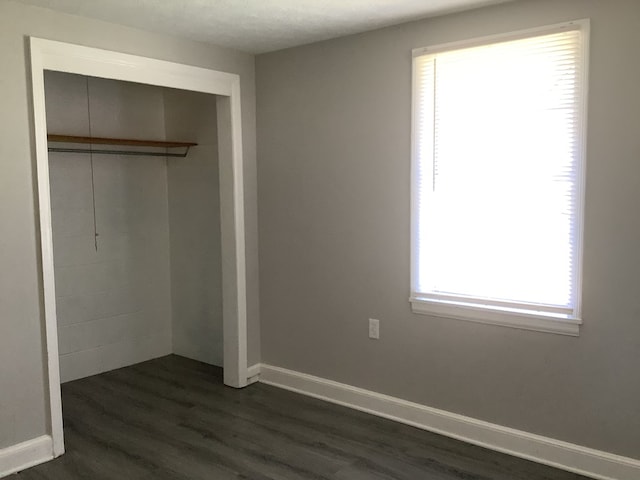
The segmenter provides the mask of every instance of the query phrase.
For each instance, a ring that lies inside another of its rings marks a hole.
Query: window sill
[[[572,336],[579,336],[579,330],[582,320],[575,318],[560,318],[556,316],[518,311],[499,310],[478,305],[468,305],[439,301],[412,298],[410,302],[414,313],[487,324],[534,331]]]

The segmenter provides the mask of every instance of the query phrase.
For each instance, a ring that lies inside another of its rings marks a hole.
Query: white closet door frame
[[[224,352],[224,384],[238,388],[247,386],[246,274],[243,166],[240,94],[240,77],[234,74],[94,48],[30,37],[32,85],[39,208],[46,346],[48,387],[54,457],[64,454],[64,446],[58,348],[49,173],[44,81],[44,71],[49,70],[179,89],[217,95],[217,105],[221,208]]]

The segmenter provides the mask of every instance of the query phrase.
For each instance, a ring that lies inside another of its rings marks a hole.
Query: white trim
[[[588,115],[589,81],[591,25],[590,19],[584,19],[575,22],[582,32],[581,38],[582,42],[580,56],[582,63],[582,77],[579,84],[582,88],[579,107],[580,111],[579,119],[581,123],[578,128],[579,135],[578,144],[582,161],[579,178],[577,184],[579,191],[576,197],[577,204],[576,210],[581,213],[576,223],[578,229],[576,251],[575,255],[576,261],[575,268],[576,272],[575,299],[576,308],[575,317],[582,318],[583,266],[584,230],[586,186],[586,173],[588,156],[587,149]]]
[[[0,450],[0,477],[4,477],[50,460],[54,458],[52,437],[48,435],[44,435]]]
[[[499,42],[521,39],[538,35],[552,34],[570,30],[581,30],[587,32],[589,31],[590,19],[579,19],[577,20],[542,26],[510,32],[495,34],[464,40],[451,42],[416,48],[412,49],[412,56],[415,57],[430,54],[440,53],[449,50],[468,48]]]
[[[250,384],[257,382],[260,380],[260,374],[262,365],[259,363],[248,367],[247,372],[247,383]]]
[[[573,313],[573,308],[566,306],[549,305],[538,303],[517,302],[487,298],[477,297],[459,294],[452,294],[437,292],[430,292],[424,294],[412,293],[410,300],[415,301],[433,302],[439,304],[461,304],[470,306],[477,305],[484,307],[494,307],[497,309],[511,311],[520,311],[535,314],[538,312],[545,316],[554,316],[557,318],[569,318]]]
[[[224,383],[234,387],[247,386],[247,356],[245,242],[242,139],[240,97],[240,77],[234,74],[116,52],[31,37],[30,44],[35,146],[36,150],[45,324],[45,343],[47,359],[48,389],[54,457],[64,454],[58,347],[50,199],[44,83],[44,70],[51,70],[200,92],[218,95],[218,120],[225,119],[218,125],[221,190],[221,210],[223,301],[224,355]]]
[[[637,480],[640,476],[640,460],[633,459],[510,428],[449,412],[310,375],[268,365],[262,364],[260,382],[324,400],[453,438],[476,445],[536,462],[601,480]]]
[[[254,377],[260,375],[262,365],[259,363],[251,366],[247,369],[247,374],[248,378]]]
[[[579,336],[580,328],[582,324],[582,284],[584,225],[585,177],[587,158],[587,126],[589,75],[590,19],[586,18],[511,32],[496,34],[443,44],[421,47],[412,50],[411,155],[411,176],[410,231],[411,235],[410,262],[410,279],[412,290],[418,285],[417,249],[418,213],[418,189],[416,183],[418,167],[417,143],[416,139],[418,84],[418,70],[415,63],[422,57],[452,50],[469,48],[499,42],[521,39],[567,31],[577,31],[581,32],[580,61],[582,69],[579,85],[581,89],[578,101],[578,117],[580,124],[577,129],[580,163],[576,185],[576,218],[574,224],[577,231],[576,235],[573,291],[574,306],[568,315],[553,315],[554,311],[562,310],[551,306],[542,306],[538,309],[525,307],[503,308],[499,304],[508,302],[491,302],[480,299],[471,299],[467,302],[440,300],[435,292],[412,293],[410,302],[414,313],[534,331],[574,336]]]
[[[565,318],[555,318],[551,316],[541,314],[537,315],[531,312],[521,313],[514,311],[501,311],[493,308],[455,303],[432,301],[412,298],[410,302],[414,313],[465,321],[534,331],[572,336],[579,336],[579,328],[582,323],[581,319]]]
[[[31,38],[31,66],[35,140],[37,163],[37,173],[43,284],[44,309],[45,321],[45,349],[47,357],[47,364],[49,403],[53,449],[54,458],[64,453],[64,447],[58,347],[56,303],[51,214],[51,205],[49,175],[49,167],[46,134],[46,112],[44,92],[44,71],[47,66],[44,55],[35,40]]]
[[[416,242],[418,235],[419,224],[416,213],[419,211],[418,192],[416,181],[419,171],[418,152],[416,139],[417,135],[418,114],[417,101],[419,90],[419,76],[415,57],[413,57],[411,68],[411,123],[410,136],[411,140],[410,187],[410,286],[412,290],[418,283],[418,277],[419,273],[417,263],[418,257],[417,253]]]

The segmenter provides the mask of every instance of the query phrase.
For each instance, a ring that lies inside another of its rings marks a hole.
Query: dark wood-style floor
[[[390,421],[262,384],[256,384],[240,390],[223,387],[221,369],[176,356],[170,356],[62,385],[67,454],[53,461],[17,474],[18,480],[133,479],[209,480],[250,479],[419,480],[576,480],[584,477],[535,464]]]

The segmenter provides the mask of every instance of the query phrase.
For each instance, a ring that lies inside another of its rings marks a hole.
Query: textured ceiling
[[[237,49],[252,53],[262,53],[396,24],[415,19],[502,2],[510,0],[15,0],[21,3],[40,6],[67,13],[191,39]]]

